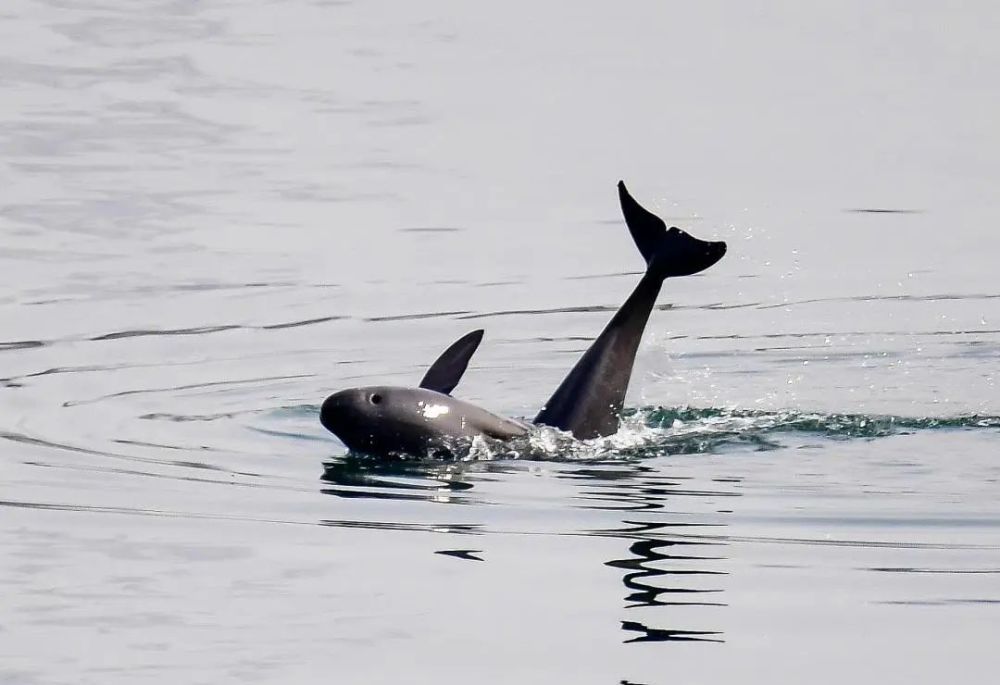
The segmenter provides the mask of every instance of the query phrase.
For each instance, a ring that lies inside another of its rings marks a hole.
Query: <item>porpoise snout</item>
[[[343,425],[356,401],[355,396],[357,394],[355,390],[344,390],[335,393],[326,398],[321,406],[320,417],[321,424],[332,433],[339,435],[339,430]]]

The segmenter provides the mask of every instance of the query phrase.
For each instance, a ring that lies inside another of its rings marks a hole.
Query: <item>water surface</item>
[[[1000,14],[993,4],[816,7],[589,3],[168,2],[9,0],[0,20],[0,236],[0,683],[487,682],[667,683],[672,682],[991,682],[1000,606],[998,231]],[[468,462],[380,462],[352,457],[317,424],[316,407],[332,390],[365,383],[413,384],[449,342],[480,326],[488,335],[457,393],[503,414],[531,417],[629,292],[642,265],[619,218],[614,185],[622,177],[645,205],[699,237],[729,241],[729,255],[706,274],[667,282],[637,360],[625,430],[600,444],[543,443],[516,455],[481,452]]]

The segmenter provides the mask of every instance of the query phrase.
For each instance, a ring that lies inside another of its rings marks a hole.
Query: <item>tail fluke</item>
[[[618,182],[619,195],[626,222],[636,244],[647,263],[647,271],[626,301],[569,373],[537,416],[535,422],[568,431],[578,438],[587,439],[614,434],[618,429],[622,409],[639,343],[665,277],[695,274],[718,261],[727,252],[725,243],[698,240],[677,228],[667,228],[663,221],[639,205],[628,192],[623,182]]]
[[[675,227],[668,229],[664,221],[638,204],[629,193],[623,182],[619,180],[618,187],[620,202],[625,220],[633,239],[646,262],[648,271],[662,278],[695,274],[717,263],[726,254],[726,244],[720,241],[716,242],[700,240]]]

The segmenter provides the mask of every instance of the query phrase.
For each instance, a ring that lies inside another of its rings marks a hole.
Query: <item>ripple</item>
[[[873,567],[862,569],[868,571],[884,573],[904,573],[927,574],[1000,574],[1000,569],[941,569],[923,568],[901,567]]]
[[[877,604],[892,605],[919,606],[944,606],[967,605],[1000,605],[1000,599],[986,598],[955,598],[951,599],[915,600],[889,600],[877,602]]]
[[[232,380],[216,381],[152,388],[132,389],[103,395],[93,398],[82,400],[72,400],[63,402],[62,406],[71,407],[100,402],[109,399],[127,396],[166,393],[188,390],[196,390],[209,388],[228,387],[260,383],[266,381],[289,380],[311,378],[314,374],[296,374],[292,375],[267,376]]]
[[[464,231],[466,229],[454,227],[406,227],[398,229],[400,232],[423,233],[451,233]]]
[[[0,341],[0,351],[30,349],[46,346],[47,342],[36,340],[25,340],[23,341]]]
[[[451,451],[461,462],[499,462],[510,460],[569,462],[588,462],[625,461],[671,455],[709,453],[730,449],[772,450],[782,448],[781,435],[808,434],[829,440],[873,439],[922,431],[1000,429],[1000,416],[974,414],[934,417],[911,417],[890,415],[751,410],[724,408],[698,408],[683,406],[634,408],[625,410],[620,430],[614,435],[590,440],[577,440],[572,435],[547,426],[534,426],[525,437],[506,441],[479,438],[454,444]],[[305,418],[319,411],[314,404],[281,408],[283,418]],[[666,488],[666,493],[723,496],[735,496],[739,493],[706,490],[690,491],[675,482]],[[387,464],[401,464],[446,463],[450,460],[403,456],[385,460],[371,460]],[[363,455],[352,455],[358,464],[369,464]]]
[[[104,334],[90,338],[88,340],[95,341],[116,340],[131,337],[164,336],[200,335],[237,329],[240,326],[232,325],[217,325],[215,326],[210,326],[176,329],[147,329],[127,330]]]
[[[843,210],[849,213],[872,214],[919,214],[923,213],[923,210],[911,209],[899,209],[877,208],[853,208]]]

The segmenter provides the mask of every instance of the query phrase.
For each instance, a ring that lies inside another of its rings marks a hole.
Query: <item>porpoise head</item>
[[[388,386],[370,386],[344,390],[329,396],[322,404],[320,418],[322,425],[337,436],[350,450],[377,455],[402,454],[420,455],[447,447],[449,440],[466,436],[465,421],[455,413],[457,401],[447,395],[426,389]]]
[[[402,455],[454,457],[466,451],[474,438],[481,436],[489,438],[506,439],[523,435],[528,431],[526,425],[516,420],[502,418],[472,404],[434,390],[391,386],[371,386],[340,391],[328,397],[322,404],[320,418],[322,425],[337,436],[350,450],[376,456]]]
[[[320,420],[323,426],[336,435],[349,449],[364,452],[385,452],[389,436],[399,433],[403,422],[399,419],[414,413],[413,403],[405,389],[386,386],[371,386],[344,390],[331,395],[323,402],[320,413]]]

